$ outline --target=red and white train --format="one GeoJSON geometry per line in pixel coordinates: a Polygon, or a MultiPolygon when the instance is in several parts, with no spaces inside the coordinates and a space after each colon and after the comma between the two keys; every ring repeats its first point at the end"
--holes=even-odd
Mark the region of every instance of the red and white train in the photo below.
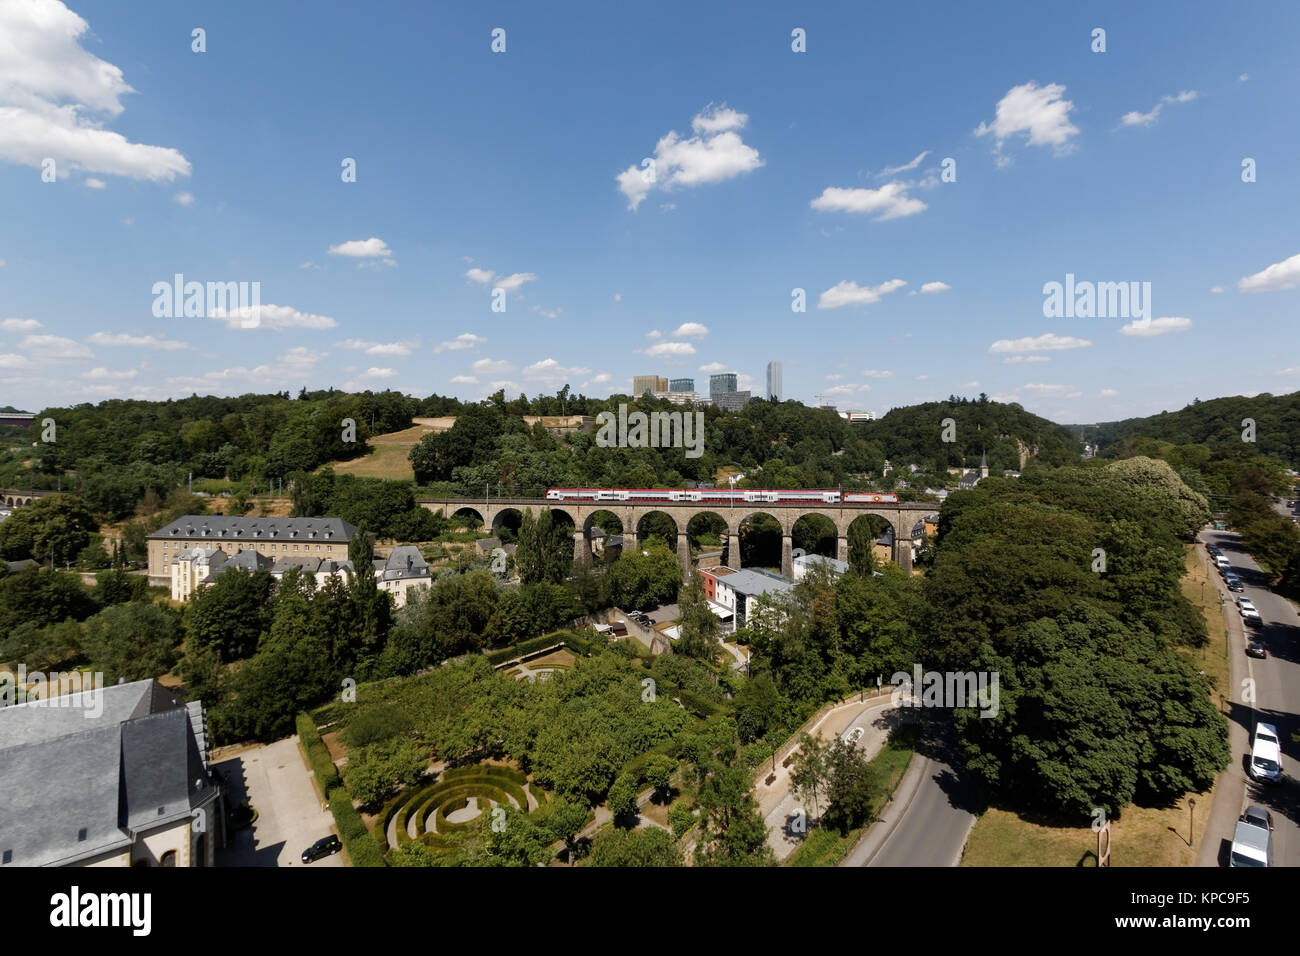
{"type": "Polygon", "coordinates": [[[547,500],[563,501],[694,502],[799,503],[835,504],[840,503],[898,503],[897,494],[866,492],[843,492],[836,490],[685,489],[623,489],[551,488],[546,493],[547,500]]]}

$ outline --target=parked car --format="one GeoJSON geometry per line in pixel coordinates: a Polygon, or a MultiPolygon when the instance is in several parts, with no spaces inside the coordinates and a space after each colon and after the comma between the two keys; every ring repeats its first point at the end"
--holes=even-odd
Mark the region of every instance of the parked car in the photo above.
{"type": "Polygon", "coordinates": [[[1267,867],[1271,865],[1273,824],[1271,816],[1267,810],[1251,805],[1240,817],[1236,825],[1231,847],[1229,865],[1233,867],[1267,867]]]}
{"type": "Polygon", "coordinates": [[[1231,567],[1231,565],[1227,558],[1221,554],[1215,557],[1215,563],[1217,568],[1222,572],[1228,571],[1231,567]]]}
{"type": "Polygon", "coordinates": [[[1234,574],[1225,575],[1225,583],[1229,590],[1233,592],[1242,592],[1244,588],[1238,576],[1234,574]]]}
{"type": "Polygon", "coordinates": [[[338,836],[330,835],[319,840],[303,851],[301,858],[303,863],[307,864],[338,852],[343,848],[338,836]]]}
{"type": "Polygon", "coordinates": [[[1280,782],[1282,773],[1280,742],[1274,725],[1261,722],[1256,725],[1248,769],[1250,776],[1263,782],[1274,783],[1280,782]]]}
{"type": "Polygon", "coordinates": [[[1267,658],[1267,651],[1262,643],[1256,640],[1248,643],[1246,647],[1246,653],[1248,657],[1263,659],[1267,658]]]}

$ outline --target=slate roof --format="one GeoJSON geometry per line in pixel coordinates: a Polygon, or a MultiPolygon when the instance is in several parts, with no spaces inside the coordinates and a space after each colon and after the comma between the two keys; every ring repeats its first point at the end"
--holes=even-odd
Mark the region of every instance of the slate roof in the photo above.
{"type": "Polygon", "coordinates": [[[758,596],[772,592],[787,591],[793,587],[792,583],[781,578],[759,573],[750,569],[739,569],[719,581],[737,592],[751,597],[758,596]]]}
{"type": "Polygon", "coordinates": [[[293,518],[206,515],[186,515],[148,535],[149,540],[200,538],[221,541],[324,541],[348,543],[357,528],[339,518],[329,517],[293,518]]]}
{"type": "Polygon", "coordinates": [[[100,714],[87,692],[71,696],[60,706],[61,698],[0,708],[0,850],[12,854],[10,866],[58,865],[128,848],[134,841],[132,832],[190,818],[191,808],[207,801],[214,792],[195,730],[202,722],[197,710],[152,680],[103,687],[100,714]]]}
{"type": "Polygon", "coordinates": [[[417,547],[408,545],[403,545],[394,548],[388,559],[374,559],[374,565],[383,581],[430,577],[431,573],[427,563],[417,547]]]}

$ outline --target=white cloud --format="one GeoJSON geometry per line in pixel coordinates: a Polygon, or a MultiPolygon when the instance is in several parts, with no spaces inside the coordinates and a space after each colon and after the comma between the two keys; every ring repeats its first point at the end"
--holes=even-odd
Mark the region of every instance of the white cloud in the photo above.
{"type": "Polygon", "coordinates": [[[1049,333],[1034,337],[1025,337],[1017,339],[1006,339],[995,341],[987,351],[992,354],[1007,353],[1021,353],[1072,349],[1091,346],[1090,340],[1067,336],[1061,336],[1049,333]]]}
{"type": "Polygon", "coordinates": [[[961,388],[967,389],[976,388],[980,386],[980,382],[977,380],[973,380],[958,386],[961,388]]]}
{"type": "Polygon", "coordinates": [[[210,371],[197,376],[177,376],[166,379],[166,384],[176,388],[197,392],[233,385],[254,385],[259,386],[282,385],[286,376],[309,374],[325,354],[302,346],[295,346],[268,363],[251,368],[239,366],[210,371]]]}
{"type": "Polygon", "coordinates": [[[98,380],[127,380],[136,378],[138,374],[138,370],[113,371],[103,367],[97,367],[81,374],[83,378],[98,380]]]}
{"type": "Polygon", "coordinates": [[[311,261],[305,261],[299,265],[299,269],[306,270],[321,270],[323,267],[311,261]]]}
{"type": "Polygon", "coordinates": [[[454,384],[478,384],[479,380],[473,376],[459,375],[451,377],[450,382],[454,384]]]}
{"type": "Polygon", "coordinates": [[[432,350],[436,354],[445,351],[454,351],[474,348],[486,342],[486,338],[468,332],[459,334],[455,339],[441,342],[432,350]]]}
{"type": "Polygon", "coordinates": [[[557,307],[553,309],[544,309],[536,304],[530,307],[532,311],[549,319],[556,319],[563,309],[557,307]]]}
{"type": "Polygon", "coordinates": [[[337,347],[361,351],[368,355],[390,357],[409,357],[414,349],[406,343],[401,342],[389,343],[379,343],[356,339],[348,339],[337,343],[337,347]]]}
{"type": "Polygon", "coordinates": [[[1191,327],[1192,321],[1185,317],[1160,317],[1135,320],[1120,328],[1121,333],[1127,336],[1149,337],[1156,336],[1172,332],[1182,332],[1191,327]]]}
{"type": "Polygon", "coordinates": [[[1033,354],[1013,354],[1001,360],[1003,364],[1037,363],[1051,361],[1049,356],[1033,354]]]}
{"type": "Polygon", "coordinates": [[[1213,294],[1220,294],[1225,292],[1225,287],[1219,285],[1211,287],[1210,292],[1213,294]]]}
{"type": "Polygon", "coordinates": [[[926,282],[920,287],[920,294],[936,294],[950,290],[951,286],[944,282],[940,281],[926,282]]]}
{"type": "Polygon", "coordinates": [[[28,350],[28,355],[32,360],[54,362],[90,358],[93,353],[83,344],[69,338],[48,334],[29,334],[24,336],[19,346],[28,350]]]}
{"type": "Polygon", "coordinates": [[[1072,102],[1061,98],[1066,88],[1060,84],[1050,84],[1040,87],[1032,81],[1011,88],[997,104],[995,118],[992,124],[981,122],[975,131],[977,137],[992,133],[996,140],[995,153],[999,154],[999,166],[1009,162],[1000,156],[1004,142],[1019,133],[1025,133],[1027,146],[1052,146],[1059,155],[1067,151],[1069,138],[1080,131],[1070,122],[1069,114],[1073,107],[1072,102]]]}
{"type": "Polygon", "coordinates": [[[660,330],[654,329],[647,333],[645,337],[653,340],[661,338],[662,334],[660,330]]]}
{"type": "Polygon", "coordinates": [[[28,368],[31,364],[30,360],[25,356],[13,353],[0,353],[0,368],[9,369],[28,368]]]}
{"type": "Polygon", "coordinates": [[[176,203],[184,207],[188,207],[193,205],[195,201],[193,194],[185,191],[182,191],[175,194],[174,199],[176,203]]]}
{"type": "Polygon", "coordinates": [[[593,376],[588,382],[584,383],[584,387],[592,385],[607,384],[612,380],[612,375],[607,372],[602,372],[593,376]]]}
{"type": "MultiPolygon", "coordinates": [[[[335,319],[327,316],[301,312],[291,307],[272,304],[265,304],[260,306],[257,325],[248,328],[277,331],[289,328],[325,329],[336,327],[338,323],[335,319]]],[[[210,318],[225,322],[230,329],[245,329],[243,323],[253,317],[253,308],[244,307],[227,312],[220,308],[213,309],[210,318]]]]}
{"type": "Polygon", "coordinates": [[[360,374],[359,378],[364,379],[389,379],[394,377],[397,373],[393,368],[385,367],[370,367],[364,372],[360,374]]]}
{"type": "Polygon", "coordinates": [[[832,373],[824,376],[824,381],[837,381],[842,380],[843,376],[837,373],[832,373]]]}
{"type": "Polygon", "coordinates": [[[925,202],[906,195],[908,185],[895,180],[876,189],[827,187],[820,196],[810,201],[810,208],[820,211],[838,211],[854,213],[875,214],[875,221],[883,221],[917,214],[928,208],[925,202]]]}
{"type": "Polygon", "coordinates": [[[554,359],[549,357],[524,368],[522,372],[523,377],[529,380],[548,384],[557,388],[562,385],[590,374],[592,369],[579,367],[564,367],[554,359]]]}
{"type": "Polygon", "coordinates": [[[508,276],[498,278],[494,284],[494,288],[500,288],[508,292],[513,291],[517,289],[527,282],[536,280],[539,277],[533,273],[515,273],[508,276]]]}
{"type": "Polygon", "coordinates": [[[1280,262],[1272,264],[1259,272],[1239,280],[1238,287],[1240,291],[1249,293],[1284,290],[1293,288],[1300,284],[1300,254],[1296,254],[1280,262]]]}
{"type": "Polygon", "coordinates": [[[376,237],[371,237],[364,240],[351,240],[329,246],[327,252],[331,255],[337,255],[352,258],[370,259],[391,257],[392,253],[386,242],[376,237]]]}
{"type": "Polygon", "coordinates": [[[693,136],[684,140],[675,130],[664,135],[655,146],[652,167],[636,163],[614,177],[619,189],[628,200],[628,208],[634,211],[651,191],[658,188],[668,191],[681,187],[692,187],[726,181],[758,168],[764,163],[757,150],[745,144],[738,131],[746,125],[749,116],[724,106],[714,108],[711,104],[692,120],[693,136]]]}
{"type": "Polygon", "coordinates": [[[1157,122],[1160,113],[1166,104],[1189,102],[1196,99],[1198,95],[1196,91],[1183,91],[1176,95],[1166,95],[1148,112],[1130,111],[1122,116],[1120,122],[1122,126],[1150,126],[1157,122]]]}
{"type": "Polygon", "coordinates": [[[701,338],[708,335],[709,329],[702,324],[694,322],[687,322],[680,325],[671,335],[678,338],[688,337],[701,338]]]}
{"type": "Polygon", "coordinates": [[[909,162],[899,166],[893,167],[885,167],[878,175],[881,179],[898,173],[915,169],[931,151],[926,149],[909,162]]]}
{"type": "Polygon", "coordinates": [[[893,372],[889,370],[865,369],[861,374],[867,377],[874,378],[890,378],[894,376],[893,372]]]}
{"type": "Polygon", "coordinates": [[[613,297],[615,302],[621,302],[622,297],[620,293],[615,293],[613,297]]]}
{"type": "Polygon", "coordinates": [[[1248,81],[1249,77],[1249,73],[1241,73],[1238,78],[1239,82],[1244,82],[1248,81]]]}
{"type": "Polygon", "coordinates": [[[84,181],[84,186],[92,189],[101,190],[106,188],[106,184],[103,180],[93,177],[87,177],[84,181]]]}
{"type": "Polygon", "coordinates": [[[33,319],[15,318],[7,318],[0,322],[0,330],[7,331],[16,331],[29,332],[34,331],[43,327],[39,321],[33,319]]]}
{"type": "Polygon", "coordinates": [[[1043,395],[1062,394],[1075,391],[1075,387],[1071,385],[1035,383],[1031,383],[1023,386],[1023,390],[1043,395]]]}
{"type": "Polygon", "coordinates": [[[90,33],[89,23],[57,0],[0,3],[0,159],[40,169],[44,158],[54,158],[60,175],[76,170],[154,181],[168,181],[191,174],[191,164],[175,149],[129,142],[122,134],[104,128],[102,117],[116,118],[124,111],[120,97],[136,91],[125,81],[121,69],[82,49],[81,40],[90,33]]]}
{"type": "Polygon", "coordinates": [[[489,283],[495,274],[492,270],[487,270],[476,267],[472,267],[464,273],[465,277],[476,283],[483,284],[489,283]]]}
{"type": "Polygon", "coordinates": [[[0,260],[0,268],[3,268],[5,265],[5,260],[1,259],[0,260]]]}
{"type": "Polygon", "coordinates": [[[927,374],[921,374],[915,377],[919,381],[924,381],[928,380],[930,376],[927,374]]]}
{"type": "Polygon", "coordinates": [[[848,280],[842,281],[831,288],[821,293],[817,308],[822,309],[829,309],[847,306],[872,304],[879,301],[883,295],[905,286],[906,282],[900,279],[891,279],[877,286],[860,286],[855,282],[848,280]]]}
{"type": "Polygon", "coordinates": [[[496,375],[507,374],[514,371],[515,367],[508,360],[495,360],[488,358],[476,360],[471,366],[474,372],[484,375],[496,375]]]}
{"type": "Polygon", "coordinates": [[[1114,397],[1120,394],[1118,390],[1110,388],[1105,388],[1100,391],[1100,397],[1114,397]]]}
{"type": "Polygon", "coordinates": [[[664,341],[656,343],[645,350],[645,354],[652,357],[695,355],[695,347],[687,342],[664,341]]]}
{"type": "Polygon", "coordinates": [[[727,367],[721,363],[717,362],[713,362],[699,367],[698,371],[711,374],[720,373],[725,371],[727,367]]]}
{"type": "Polygon", "coordinates": [[[103,346],[125,346],[166,351],[190,350],[195,348],[187,343],[172,339],[150,335],[135,336],[123,333],[114,333],[95,332],[86,339],[91,344],[103,346]]]}

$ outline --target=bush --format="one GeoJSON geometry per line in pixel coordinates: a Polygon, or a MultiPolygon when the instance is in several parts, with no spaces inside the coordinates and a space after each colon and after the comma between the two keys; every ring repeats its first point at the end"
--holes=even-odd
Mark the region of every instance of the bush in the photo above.
{"type": "Polygon", "coordinates": [[[296,727],[299,738],[322,795],[327,795],[331,789],[341,786],[341,781],[337,768],[331,759],[314,722],[306,713],[300,713],[296,720],[296,727]]]}
{"type": "Polygon", "coordinates": [[[696,824],[697,818],[693,810],[684,802],[679,800],[670,807],[668,814],[668,818],[674,834],[679,839],[696,824]]]}
{"type": "Polygon", "coordinates": [[[387,865],[382,852],[353,806],[350,793],[344,787],[336,787],[329,791],[329,804],[337,825],[340,837],[354,866],[365,867],[383,867],[387,865]]]}

